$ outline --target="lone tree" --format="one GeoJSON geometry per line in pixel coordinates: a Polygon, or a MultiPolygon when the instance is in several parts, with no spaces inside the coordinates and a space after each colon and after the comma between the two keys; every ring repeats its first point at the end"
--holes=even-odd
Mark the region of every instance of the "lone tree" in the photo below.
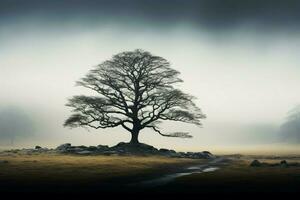
{"type": "Polygon", "coordinates": [[[135,145],[139,143],[138,138],[140,131],[145,128],[151,128],[160,135],[168,137],[173,137],[188,138],[193,137],[186,132],[179,132],[164,134],[158,126],[163,120],[167,120],[185,122],[195,124],[201,126],[200,119],[205,118],[205,116],[193,101],[194,97],[184,93],[180,90],[173,87],[175,84],[183,81],[178,78],[179,72],[171,68],[169,62],[163,58],[142,50],[135,50],[119,53],[108,60],[100,64],[93,69],[83,78],[76,84],[97,92],[98,96],[85,96],[83,95],[71,97],[66,105],[73,108],[74,113],[65,121],[64,126],[75,127],[89,127],[97,129],[111,128],[121,126],[132,134],[130,144],[135,145]]]}

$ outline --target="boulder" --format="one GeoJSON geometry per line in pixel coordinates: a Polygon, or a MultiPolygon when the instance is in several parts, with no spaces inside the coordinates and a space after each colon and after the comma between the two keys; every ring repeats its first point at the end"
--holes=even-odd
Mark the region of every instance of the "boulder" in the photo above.
{"type": "Polygon", "coordinates": [[[141,143],[137,144],[133,144],[121,142],[121,143],[118,144],[110,148],[109,149],[109,150],[116,151],[121,154],[124,155],[124,154],[135,155],[144,155],[155,154],[159,151],[157,149],[152,146],[145,144],[141,143]]]}
{"type": "Polygon", "coordinates": [[[68,148],[63,151],[63,152],[70,153],[77,153],[83,151],[87,150],[85,149],[87,148],[81,148],[76,146],[72,146],[68,148]]]}
{"type": "Polygon", "coordinates": [[[118,154],[118,152],[116,151],[105,151],[100,154],[104,155],[108,155],[106,156],[118,154]]]}
{"type": "Polygon", "coordinates": [[[287,161],[286,160],[282,160],[281,162],[280,160],[280,166],[285,167],[289,166],[288,165],[287,161]]]}
{"type": "Polygon", "coordinates": [[[74,146],[81,149],[85,149],[89,148],[83,145],[79,145],[81,146],[74,146]]]}
{"type": "Polygon", "coordinates": [[[75,152],[78,154],[81,155],[89,155],[93,153],[92,151],[84,150],[82,151],[75,152]]]}
{"type": "Polygon", "coordinates": [[[99,149],[95,146],[90,146],[85,149],[88,151],[93,151],[93,152],[98,150],[99,149]]]}
{"type": "Polygon", "coordinates": [[[250,165],[252,167],[258,167],[262,166],[262,163],[257,160],[253,160],[250,165]]]}
{"type": "Polygon", "coordinates": [[[203,151],[202,153],[209,155],[213,155],[208,151],[203,151]]]}
{"type": "Polygon", "coordinates": [[[35,151],[40,153],[49,151],[49,149],[47,148],[41,148],[43,147],[36,149],[35,147],[35,151]]]}
{"type": "Polygon", "coordinates": [[[6,160],[0,160],[0,164],[5,164],[9,162],[6,160]]]}
{"type": "Polygon", "coordinates": [[[162,148],[158,150],[160,151],[158,152],[163,153],[169,153],[170,150],[168,149],[162,148]]]}
{"type": "Polygon", "coordinates": [[[178,157],[179,158],[185,158],[186,154],[185,152],[179,152],[177,153],[178,157]]]}
{"type": "Polygon", "coordinates": [[[152,146],[143,143],[133,144],[121,142],[116,145],[111,147],[106,145],[90,146],[86,146],[82,145],[78,146],[73,146],[69,143],[67,143],[60,145],[54,150],[49,150],[45,148],[39,147],[30,150],[26,150],[26,153],[37,153],[46,151],[49,152],[53,152],[66,153],[84,155],[113,155],[111,154],[120,155],[159,155],[163,156],[180,158],[203,159],[208,159],[216,157],[207,151],[199,152],[177,152],[173,150],[162,148],[158,150],[158,149],[152,146]]]}
{"type": "Polygon", "coordinates": [[[215,158],[217,157],[215,156],[209,152],[207,151],[203,151],[202,154],[202,158],[206,159],[215,158]]]}
{"type": "Polygon", "coordinates": [[[61,145],[60,145],[55,149],[58,151],[64,152],[68,150],[71,146],[71,144],[70,143],[66,143],[61,145]]]}
{"type": "Polygon", "coordinates": [[[105,150],[109,149],[109,146],[107,145],[98,145],[97,148],[99,150],[105,150]]]}

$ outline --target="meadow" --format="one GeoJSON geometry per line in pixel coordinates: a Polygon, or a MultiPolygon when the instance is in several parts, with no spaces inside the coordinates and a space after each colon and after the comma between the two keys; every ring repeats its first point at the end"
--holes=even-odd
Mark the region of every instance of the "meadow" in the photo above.
{"type": "MultiPolygon", "coordinates": [[[[280,166],[272,167],[250,167],[251,160],[259,158],[261,162],[278,163],[283,157],[277,158],[266,156],[249,156],[235,155],[223,156],[227,161],[218,165],[219,169],[213,172],[201,173],[195,173],[177,178],[167,184],[150,187],[142,187],[137,184],[145,180],[149,180],[169,174],[176,173],[190,166],[209,165],[209,160],[201,159],[172,158],[161,156],[120,156],[116,155],[106,156],[101,155],[93,156],[87,156],[56,154],[42,153],[27,155],[15,153],[6,154],[2,153],[0,157],[0,191],[6,193],[35,193],[68,194],[123,193],[176,194],[194,193],[209,194],[217,194],[262,193],[289,194],[298,192],[300,184],[300,167],[284,167],[280,166]],[[135,183],[135,187],[129,186],[135,183]]],[[[299,157],[285,157],[288,163],[300,161],[299,157]]]]}

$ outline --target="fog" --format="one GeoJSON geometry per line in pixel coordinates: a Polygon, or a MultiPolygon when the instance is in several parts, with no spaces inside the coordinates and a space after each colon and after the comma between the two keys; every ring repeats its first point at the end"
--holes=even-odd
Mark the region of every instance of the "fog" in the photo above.
{"type": "Polygon", "coordinates": [[[289,111],[285,121],[280,128],[280,139],[283,141],[290,143],[299,144],[300,142],[300,105],[296,106],[296,107],[289,111]]]}
{"type": "MultiPolygon", "coordinates": [[[[31,123],[20,123],[18,130],[20,137],[15,137],[14,146],[19,147],[38,145],[53,147],[66,142],[88,145],[104,144],[113,145],[121,141],[129,141],[130,134],[120,128],[103,130],[69,129],[62,126],[63,122],[70,114],[70,109],[64,105],[69,97],[80,94],[91,94],[88,90],[75,86],[75,81],[82,77],[94,66],[108,59],[113,55],[125,50],[144,49],[169,60],[174,68],[181,72],[181,77],[184,81],[180,87],[185,91],[197,97],[197,104],[207,116],[201,128],[180,123],[165,123],[163,127],[165,131],[189,131],[194,137],[190,139],[168,138],[162,137],[148,129],[140,134],[140,141],[156,146],[184,150],[238,151],[273,148],[276,153],[280,153],[286,146],[287,152],[299,151],[298,145],[287,147],[286,140],[282,140],[281,126],[285,121],[287,112],[300,103],[299,87],[300,83],[299,53],[300,49],[299,26],[299,18],[294,9],[287,6],[274,18],[251,11],[257,9],[251,4],[240,7],[248,10],[247,15],[240,12],[232,12],[234,5],[228,4],[228,8],[215,15],[208,11],[216,8],[210,4],[205,7],[208,15],[200,14],[192,8],[196,1],[190,1],[180,14],[176,15],[170,11],[163,12],[169,7],[162,2],[160,14],[155,16],[155,7],[149,7],[137,4],[134,10],[129,6],[122,9],[118,0],[113,4],[86,4],[81,1],[74,1],[73,9],[69,9],[70,1],[64,1],[60,4],[49,2],[43,6],[32,0],[23,10],[21,3],[3,1],[0,22],[0,83],[1,87],[0,100],[1,120],[15,117],[14,122],[30,119],[31,123]],[[24,115],[10,115],[8,110],[13,107],[20,109],[24,115]],[[228,15],[229,11],[239,17],[228,15]],[[136,9],[145,10],[137,13],[136,9]],[[23,137],[26,132],[29,137],[23,137]]],[[[17,125],[13,123],[0,123],[0,146],[8,145],[1,142],[7,139],[7,132],[17,125]]],[[[268,11],[278,11],[281,4],[269,6],[264,4],[256,7],[268,11]]],[[[182,3],[176,1],[171,6],[175,12],[182,3]]]]}

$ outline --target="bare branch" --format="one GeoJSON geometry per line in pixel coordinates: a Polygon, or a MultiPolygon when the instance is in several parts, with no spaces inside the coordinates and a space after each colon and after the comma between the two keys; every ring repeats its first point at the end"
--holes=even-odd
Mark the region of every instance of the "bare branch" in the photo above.
{"type": "Polygon", "coordinates": [[[163,134],[157,127],[153,126],[148,126],[146,127],[151,128],[156,132],[165,137],[171,137],[186,138],[192,138],[192,136],[188,134],[190,133],[186,132],[176,132],[168,134],[163,134]]]}
{"type": "Polygon", "coordinates": [[[163,58],[138,49],[134,51],[128,51],[120,53],[114,56],[109,60],[98,65],[93,69],[83,78],[76,84],[96,92],[97,96],[75,96],[69,100],[67,106],[71,107],[74,114],[67,119],[64,126],[75,127],[83,126],[97,129],[102,128],[111,128],[121,126],[128,131],[137,133],[144,128],[151,128],[162,136],[173,137],[187,138],[191,137],[188,133],[180,132],[169,134],[163,134],[155,125],[162,121],[167,120],[191,123],[200,126],[201,121],[205,116],[193,101],[194,97],[184,93],[181,90],[174,88],[175,84],[183,81],[179,77],[179,72],[171,68],[169,62],[163,58]]]}

